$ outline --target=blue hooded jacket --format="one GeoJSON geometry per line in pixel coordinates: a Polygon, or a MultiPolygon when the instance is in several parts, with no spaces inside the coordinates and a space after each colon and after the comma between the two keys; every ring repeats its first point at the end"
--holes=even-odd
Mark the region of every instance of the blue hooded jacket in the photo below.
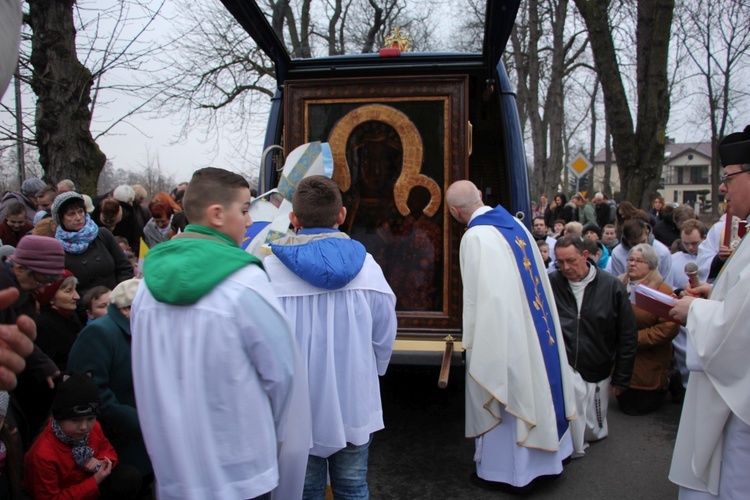
{"type": "Polygon", "coordinates": [[[271,246],[271,250],[288,269],[305,281],[314,286],[328,290],[335,290],[344,287],[356,277],[362,269],[366,255],[366,248],[359,242],[351,239],[345,234],[334,228],[311,228],[300,230],[297,235],[289,236],[276,241],[271,246]]]}

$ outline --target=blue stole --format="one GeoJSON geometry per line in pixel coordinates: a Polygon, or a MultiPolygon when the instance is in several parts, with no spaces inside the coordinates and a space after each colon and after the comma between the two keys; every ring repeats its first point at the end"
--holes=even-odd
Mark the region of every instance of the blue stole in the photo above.
{"type": "Polygon", "coordinates": [[[469,228],[480,225],[487,225],[494,226],[508,242],[514,254],[517,264],[522,263],[519,269],[530,311],[533,319],[545,365],[555,411],[559,440],[564,435],[569,425],[566,418],[562,386],[560,358],[556,341],[557,337],[554,324],[544,289],[541,283],[539,271],[531,249],[532,243],[529,239],[527,234],[513,216],[499,205],[492,210],[476,217],[468,224],[469,228]]]}
{"type": "Polygon", "coordinates": [[[254,222],[246,231],[246,233],[240,246],[244,251],[256,236],[264,229],[269,225],[271,221],[261,221],[259,222],[254,222]]]}

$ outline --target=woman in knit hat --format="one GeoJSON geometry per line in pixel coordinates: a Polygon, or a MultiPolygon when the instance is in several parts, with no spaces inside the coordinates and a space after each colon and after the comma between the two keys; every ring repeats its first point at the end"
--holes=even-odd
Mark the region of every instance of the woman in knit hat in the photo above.
{"type": "Polygon", "coordinates": [[[78,293],[82,294],[87,290],[95,286],[102,285],[112,289],[120,282],[133,277],[132,266],[108,229],[98,227],[86,211],[84,199],[80,194],[71,191],[58,195],[51,207],[52,217],[58,225],[55,236],[63,245],[65,252],[65,265],[78,279],[78,293]]]}
{"type": "MultiPolygon", "coordinates": [[[[77,281],[70,271],[64,270],[61,278],[36,293],[36,299],[40,306],[40,312],[35,318],[37,329],[36,345],[55,363],[61,372],[65,372],[70,350],[83,326],[76,313],[77,302],[79,298],[76,288],[77,281]]],[[[35,381],[32,388],[26,386],[31,380],[24,379],[23,396],[19,399],[28,427],[30,438],[36,436],[48,416],[55,393],[44,381],[35,381]]]]}
{"type": "Polygon", "coordinates": [[[54,282],[38,292],[36,297],[40,307],[40,313],[36,316],[37,332],[36,343],[56,364],[63,373],[66,369],[68,353],[83,326],[76,314],[77,303],[80,297],[76,289],[77,279],[69,270],[65,270],[60,280],[54,282]]]}
{"type": "Polygon", "coordinates": [[[98,409],[101,402],[97,387],[88,375],[81,373],[73,373],[60,384],[52,409],[52,417],[42,433],[25,456],[25,488],[32,498],[133,498],[141,486],[137,471],[128,466],[118,466],[117,453],[105,436],[97,419],[98,409]]]}

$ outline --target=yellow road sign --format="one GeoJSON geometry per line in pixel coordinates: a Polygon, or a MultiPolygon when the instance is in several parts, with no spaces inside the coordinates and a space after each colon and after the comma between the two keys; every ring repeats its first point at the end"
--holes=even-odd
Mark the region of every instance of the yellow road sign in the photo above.
{"type": "Polygon", "coordinates": [[[571,171],[576,177],[580,177],[590,170],[594,166],[586,158],[581,155],[579,155],[570,162],[568,166],[571,171]]]}

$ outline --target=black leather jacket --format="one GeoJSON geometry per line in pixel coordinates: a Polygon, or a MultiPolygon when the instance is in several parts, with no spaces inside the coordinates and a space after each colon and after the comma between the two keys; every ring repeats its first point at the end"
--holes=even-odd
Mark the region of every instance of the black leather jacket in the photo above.
{"type": "Polygon", "coordinates": [[[585,287],[580,316],[575,297],[566,278],[557,270],[549,276],[555,299],[566,347],[569,364],[580,373],[585,381],[594,383],[605,379],[612,374],[611,385],[621,388],[627,388],[630,382],[637,348],[638,328],[626,288],[620,280],[605,271],[597,270],[596,277],[585,287]]]}

